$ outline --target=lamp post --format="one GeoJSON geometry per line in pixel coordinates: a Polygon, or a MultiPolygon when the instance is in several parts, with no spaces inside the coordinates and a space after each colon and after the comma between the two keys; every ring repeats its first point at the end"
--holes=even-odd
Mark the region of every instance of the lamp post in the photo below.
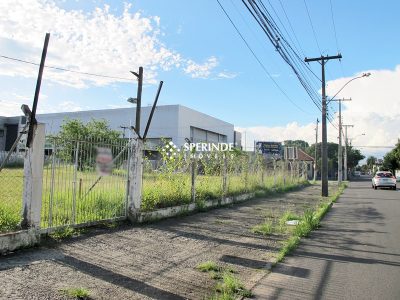
{"type": "Polygon", "coordinates": [[[332,98],[331,96],[331,100],[327,102],[329,105],[329,102],[333,99],[335,99],[336,96],[351,82],[355,80],[361,78],[368,77],[372,74],[368,72],[369,73],[364,73],[360,76],[355,77],[346,82],[332,98]]]}
{"type": "MultiPolygon", "coordinates": [[[[346,101],[346,99],[338,100],[339,104],[339,136],[338,157],[338,183],[340,184],[342,180],[342,146],[341,142],[342,134],[342,128],[341,107],[341,101],[346,101]]],[[[338,91],[328,102],[328,104],[332,101],[338,101],[334,99],[349,83],[357,79],[368,77],[372,74],[368,72],[369,73],[364,73],[360,76],[355,77],[347,81],[338,91]]],[[[345,166],[344,179],[347,180],[347,138],[346,136],[345,145],[345,152],[344,157],[345,163],[344,161],[345,166]]]]}

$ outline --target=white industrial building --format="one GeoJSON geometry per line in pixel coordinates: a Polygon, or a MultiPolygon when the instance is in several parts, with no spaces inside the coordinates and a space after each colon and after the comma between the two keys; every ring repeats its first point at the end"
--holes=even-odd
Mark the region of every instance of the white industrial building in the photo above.
{"type": "MultiPolygon", "coordinates": [[[[153,118],[147,137],[149,150],[155,146],[160,144],[163,138],[172,140],[178,146],[182,146],[187,138],[194,142],[221,142],[234,143],[236,147],[241,147],[241,134],[234,131],[234,125],[216,118],[181,105],[164,105],[156,107],[153,118]]],[[[128,137],[129,133],[129,128],[135,124],[136,108],[119,108],[117,109],[95,110],[72,112],[41,114],[36,115],[38,122],[46,124],[46,133],[54,135],[59,131],[63,122],[68,119],[78,119],[86,123],[93,119],[105,119],[111,128],[115,130],[121,131],[121,136],[128,137]]],[[[23,127],[26,121],[25,117],[20,116],[12,117],[0,117],[0,151],[8,151],[11,147],[16,138],[18,133],[23,127]]],[[[151,110],[151,106],[142,107],[141,126],[141,132],[143,135],[151,110]]]]}

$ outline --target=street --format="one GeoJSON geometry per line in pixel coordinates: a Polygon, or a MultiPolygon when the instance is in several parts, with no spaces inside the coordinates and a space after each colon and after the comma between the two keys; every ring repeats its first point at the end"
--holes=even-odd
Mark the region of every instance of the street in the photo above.
{"type": "Polygon", "coordinates": [[[311,234],[310,238],[302,240],[300,245],[294,253],[273,269],[272,273],[261,280],[253,291],[257,299],[400,299],[400,190],[372,190],[370,180],[362,179],[352,182],[322,222],[322,227],[311,234]]]}

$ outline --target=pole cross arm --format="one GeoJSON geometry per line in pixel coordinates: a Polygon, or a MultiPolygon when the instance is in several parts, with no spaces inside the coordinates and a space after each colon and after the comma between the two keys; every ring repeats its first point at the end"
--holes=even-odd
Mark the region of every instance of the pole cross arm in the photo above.
{"type": "Polygon", "coordinates": [[[307,58],[307,56],[304,60],[305,62],[322,61],[322,60],[326,61],[332,59],[341,59],[342,57],[343,56],[339,53],[338,55],[332,56],[322,56],[321,54],[321,57],[313,58],[307,58]]]}

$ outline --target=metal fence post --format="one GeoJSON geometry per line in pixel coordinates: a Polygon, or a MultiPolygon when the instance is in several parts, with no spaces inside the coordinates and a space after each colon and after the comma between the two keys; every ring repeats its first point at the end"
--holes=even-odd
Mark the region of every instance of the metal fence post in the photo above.
{"type": "Polygon", "coordinates": [[[133,222],[137,221],[139,212],[140,212],[142,199],[142,192],[143,170],[143,155],[144,145],[143,141],[139,138],[134,141],[134,145],[132,153],[132,158],[130,159],[129,174],[129,185],[128,208],[128,218],[133,222]]]}
{"type": "Polygon", "coordinates": [[[51,185],[50,190],[49,212],[48,226],[52,228],[53,212],[54,192],[55,182],[55,168],[56,159],[55,161],[56,155],[56,149],[57,145],[55,139],[53,142],[52,158],[51,167],[51,177],[50,181],[51,185]]]}
{"type": "Polygon", "coordinates": [[[42,198],[43,172],[44,164],[45,127],[45,124],[36,124],[33,129],[33,142],[31,143],[31,147],[26,149],[24,160],[24,185],[23,200],[22,217],[23,219],[21,225],[24,228],[33,228],[40,229],[42,198]]]}
{"type": "Polygon", "coordinates": [[[75,150],[74,161],[74,165],[73,184],[73,192],[72,196],[73,200],[72,205],[72,223],[75,224],[76,224],[76,204],[77,184],[77,173],[78,169],[79,149],[80,143],[81,142],[77,141],[75,150]]]}
{"type": "Polygon", "coordinates": [[[130,164],[132,152],[132,140],[130,137],[128,143],[127,155],[126,172],[127,170],[126,179],[126,190],[125,209],[125,217],[128,217],[129,205],[129,200],[130,182],[130,164]]]}

